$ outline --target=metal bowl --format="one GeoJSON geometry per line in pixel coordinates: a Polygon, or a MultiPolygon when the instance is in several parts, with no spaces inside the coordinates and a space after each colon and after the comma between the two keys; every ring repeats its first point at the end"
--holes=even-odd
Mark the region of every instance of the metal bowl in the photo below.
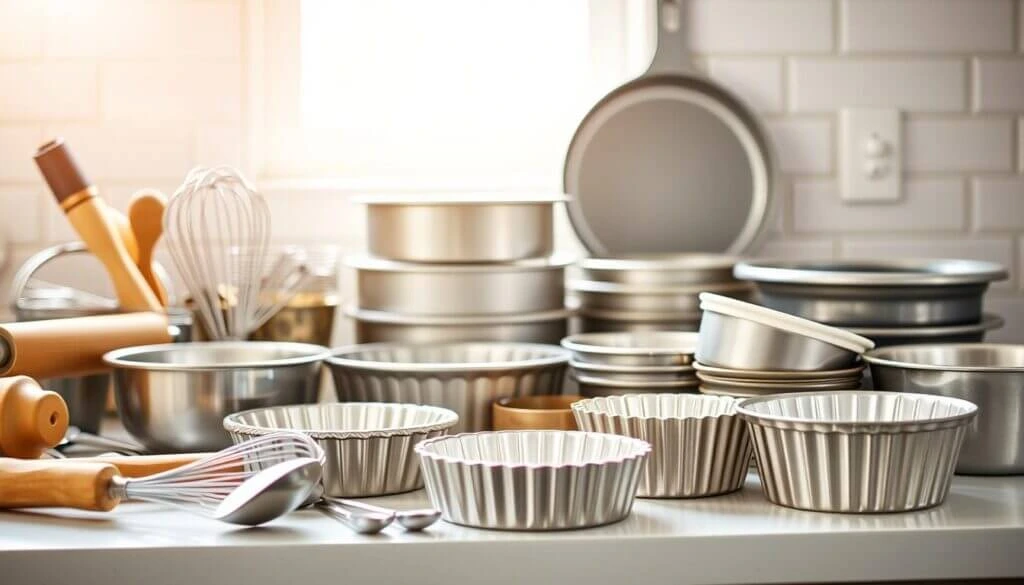
{"type": "Polygon", "coordinates": [[[367,205],[367,236],[369,253],[378,257],[411,262],[436,263],[482,263],[509,262],[551,255],[554,247],[554,206],[568,200],[564,195],[437,194],[414,194],[416,195],[361,197],[353,200],[367,205]]]}
{"type": "Polygon", "coordinates": [[[557,344],[568,332],[568,320],[572,313],[570,309],[512,315],[448,317],[431,317],[413,316],[345,307],[345,314],[355,320],[355,340],[360,343],[390,342],[423,344],[428,343],[449,343],[473,341],[550,343],[557,344]]]}
{"type": "Polygon", "coordinates": [[[570,367],[576,372],[582,375],[602,378],[607,380],[629,382],[665,382],[694,380],[696,376],[693,367],[689,366],[626,366],[599,364],[592,364],[576,361],[570,361],[570,367]]]}
{"type": "Polygon", "coordinates": [[[600,377],[584,375],[573,371],[572,378],[576,381],[580,395],[588,397],[614,396],[632,394],[657,393],[695,393],[700,382],[695,378],[691,380],[678,380],[663,382],[628,382],[600,377]]]}
{"type": "Polygon", "coordinates": [[[322,478],[325,494],[334,497],[366,497],[400,493],[420,489],[423,485],[419,461],[413,450],[414,446],[424,440],[443,435],[458,422],[458,414],[447,409],[411,404],[353,403],[343,404],[333,403],[255,409],[229,415],[222,422],[236,443],[283,430],[300,432],[314,439],[326,455],[322,478]]]}
{"type": "Polygon", "coordinates": [[[702,292],[701,299],[704,312],[701,323],[696,359],[702,363],[725,368],[759,370],[819,370],[848,368],[856,364],[860,354],[874,346],[870,340],[846,331],[734,299],[702,292]]]}
{"type": "Polygon", "coordinates": [[[334,350],[327,362],[333,376],[338,399],[343,402],[396,402],[433,405],[449,409],[460,415],[456,431],[478,431],[490,429],[492,404],[497,398],[541,394],[560,394],[570,353],[556,346],[522,343],[488,343],[482,342],[424,345],[389,343],[357,345],[334,350]]]}
{"type": "Polygon", "coordinates": [[[693,254],[657,254],[620,256],[613,258],[584,258],[578,262],[584,280],[623,284],[668,286],[679,285],[703,285],[729,283],[735,282],[732,271],[738,259],[732,256],[713,254],[691,253],[693,254]]]}
{"type": "Polygon", "coordinates": [[[698,295],[702,292],[713,292],[746,299],[752,290],[747,283],[737,282],[709,285],[668,286],[638,285],[576,280],[567,283],[565,288],[579,300],[581,311],[596,311],[666,313],[678,313],[691,314],[699,312],[699,302],[698,295]]]}
{"type": "Polygon", "coordinates": [[[402,315],[433,316],[513,315],[562,309],[565,305],[564,279],[565,267],[572,263],[573,257],[564,254],[545,258],[506,263],[449,265],[398,262],[369,257],[354,257],[346,260],[347,265],[355,269],[359,309],[389,312],[402,315]]]}
{"type": "Polygon", "coordinates": [[[900,346],[875,350],[864,355],[864,360],[869,363],[874,384],[880,389],[960,398],[979,405],[978,421],[969,431],[957,467],[957,473],[974,474],[1024,474],[1024,345],[992,344],[929,344],[900,346]]]}
{"type": "Polygon", "coordinates": [[[1005,323],[1003,318],[996,315],[986,314],[981,322],[967,325],[938,326],[932,327],[856,328],[851,327],[847,330],[874,340],[876,347],[883,347],[896,345],[921,344],[925,343],[936,344],[975,342],[982,342],[987,332],[1002,328],[1005,323]]]}
{"type": "Polygon", "coordinates": [[[1008,274],[1004,267],[994,263],[970,260],[876,259],[810,262],[751,261],[737,264],[734,273],[737,278],[756,282],[761,303],[768,307],[816,321],[836,325],[867,327],[931,326],[978,323],[982,317],[982,297],[990,282],[1007,279],[1008,274]]]}
{"type": "Polygon", "coordinates": [[[737,412],[748,423],[759,473],[766,497],[774,503],[788,507],[826,512],[863,513],[898,512],[925,508],[941,504],[948,492],[953,472],[968,426],[977,413],[977,406],[967,401],[943,397],[888,392],[844,391],[813,393],[785,394],[745,399],[738,404],[737,412]]]}
{"type": "Polygon", "coordinates": [[[104,362],[113,368],[114,391],[118,412],[125,429],[148,449],[157,452],[186,452],[218,450],[231,444],[231,438],[221,425],[225,416],[244,410],[282,405],[310,403],[316,401],[321,363],[330,353],[326,347],[309,344],[278,342],[225,342],[199,342],[129,347],[104,354],[104,362]]]}
{"type": "Polygon", "coordinates": [[[571,352],[574,360],[582,363],[632,367],[685,366],[692,363],[698,340],[697,334],[692,332],[664,331],[653,331],[636,333],[590,333],[573,335],[563,339],[560,344],[571,352]]]}
{"type": "Polygon", "coordinates": [[[594,398],[574,403],[572,409],[581,430],[627,436],[650,442],[653,452],[642,475],[637,495],[641,497],[664,498],[680,498],[701,497],[730,493],[741,488],[747,474],[752,450],[745,423],[736,416],[736,401],[731,398],[676,394],[645,394],[594,398]]]}
{"type": "Polygon", "coordinates": [[[462,434],[423,441],[414,448],[422,460],[427,492],[434,507],[440,509],[445,521],[468,526],[493,529],[539,531],[584,528],[620,521],[630,513],[641,471],[651,448],[647,442],[622,436],[574,431],[546,431],[528,430],[462,434]]]}

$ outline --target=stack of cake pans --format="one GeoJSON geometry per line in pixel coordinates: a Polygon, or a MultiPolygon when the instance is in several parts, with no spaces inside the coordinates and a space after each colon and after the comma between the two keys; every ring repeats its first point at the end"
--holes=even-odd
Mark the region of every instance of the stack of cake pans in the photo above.
{"type": "Polygon", "coordinates": [[[562,346],[571,352],[570,369],[580,394],[589,397],[645,393],[670,393],[695,392],[698,382],[693,365],[693,355],[697,342],[697,333],[669,331],[641,331],[637,332],[611,332],[578,334],[562,339],[562,346]]]}
{"type": "Polygon", "coordinates": [[[570,282],[567,287],[579,306],[579,330],[583,332],[624,331],[653,331],[662,330],[695,331],[700,323],[699,293],[707,291],[745,299],[751,292],[750,284],[735,280],[732,274],[737,258],[715,254],[675,254],[583,259],[579,264],[580,278],[570,282]]]}
{"type": "Polygon", "coordinates": [[[841,327],[871,339],[879,346],[924,343],[981,342],[988,331],[1000,328],[1005,323],[1001,317],[982,313],[983,297],[991,282],[1007,279],[1005,267],[994,263],[969,260],[888,259],[800,262],[751,261],[736,264],[735,275],[739,279],[752,281],[757,288],[759,302],[767,307],[830,325],[841,327]]]}
{"type": "Polygon", "coordinates": [[[470,341],[496,341],[556,343],[567,334],[569,311],[565,308],[564,273],[573,258],[554,253],[553,207],[565,201],[564,196],[420,195],[410,196],[368,197],[357,200],[367,205],[369,255],[347,259],[347,263],[355,272],[359,304],[346,308],[346,314],[355,320],[355,336],[357,343],[378,342],[434,343],[470,341]]]}

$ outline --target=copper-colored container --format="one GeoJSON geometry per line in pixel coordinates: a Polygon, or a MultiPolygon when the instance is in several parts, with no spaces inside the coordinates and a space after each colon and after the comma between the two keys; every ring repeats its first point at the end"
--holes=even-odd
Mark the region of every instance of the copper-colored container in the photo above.
{"type": "Polygon", "coordinates": [[[299,292],[288,304],[250,335],[250,340],[285,341],[292,341],[330,346],[336,310],[340,298],[334,294],[327,294],[320,292],[299,292]]]}
{"type": "Polygon", "coordinates": [[[494,402],[492,408],[493,430],[578,430],[571,408],[571,404],[585,398],[577,395],[535,395],[511,398],[503,398],[494,402]]]}

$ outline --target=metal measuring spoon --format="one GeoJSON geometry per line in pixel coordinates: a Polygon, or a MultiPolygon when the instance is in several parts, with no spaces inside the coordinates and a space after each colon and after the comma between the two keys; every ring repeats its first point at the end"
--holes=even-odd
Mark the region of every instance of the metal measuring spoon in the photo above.
{"type": "Polygon", "coordinates": [[[386,514],[371,512],[354,513],[343,506],[337,504],[326,498],[321,498],[313,504],[317,509],[341,522],[356,533],[365,535],[379,533],[396,519],[394,514],[386,514]]]}
{"type": "Polygon", "coordinates": [[[214,519],[230,523],[253,526],[267,522],[297,509],[304,503],[319,482],[322,471],[319,460],[308,458],[300,458],[276,464],[248,478],[236,488],[218,505],[213,514],[214,519]]]}
{"type": "Polygon", "coordinates": [[[395,521],[406,530],[411,532],[423,530],[435,523],[441,516],[441,511],[429,508],[410,510],[394,510],[352,500],[331,498],[325,498],[326,500],[344,507],[352,508],[366,512],[385,515],[392,515],[395,521]]]}

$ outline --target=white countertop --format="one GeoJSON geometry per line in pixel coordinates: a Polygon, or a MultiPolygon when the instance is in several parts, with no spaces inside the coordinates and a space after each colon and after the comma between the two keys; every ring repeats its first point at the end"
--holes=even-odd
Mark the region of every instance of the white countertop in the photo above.
{"type": "MultiPolygon", "coordinates": [[[[394,525],[378,536],[359,536],[315,510],[302,510],[261,528],[244,529],[149,504],[126,503],[108,514],[61,510],[0,512],[0,584],[73,582],[77,585],[135,582],[153,585],[192,583],[242,584],[287,583],[302,585],[377,582],[451,585],[456,583],[717,584],[949,579],[1024,578],[1024,478],[956,477],[948,500],[940,507],[918,512],[883,515],[845,515],[804,512],[770,505],[762,496],[756,475],[751,474],[744,489],[732,495],[696,500],[637,500],[631,516],[621,523],[592,529],[552,533],[524,533],[478,530],[439,522],[423,534],[409,534],[394,525]]],[[[375,499],[374,504],[413,508],[428,503],[424,491],[375,499]]]]}

